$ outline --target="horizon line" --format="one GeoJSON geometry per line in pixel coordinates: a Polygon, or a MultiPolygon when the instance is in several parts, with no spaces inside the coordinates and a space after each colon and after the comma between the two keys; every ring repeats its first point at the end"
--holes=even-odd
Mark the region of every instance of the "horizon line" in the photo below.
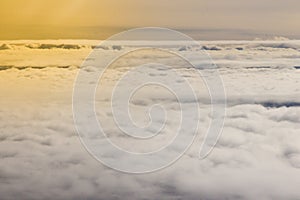
{"type": "MultiPolygon", "coordinates": [[[[79,26],[45,25],[1,25],[2,29],[0,36],[0,40],[47,40],[68,39],[76,39],[99,40],[103,40],[108,38],[118,33],[128,30],[136,28],[141,28],[143,27],[115,26],[79,26]]],[[[185,34],[196,40],[205,40],[209,41],[216,40],[253,40],[257,38],[262,39],[262,40],[277,37],[284,37],[290,39],[300,39],[300,35],[294,34],[283,34],[271,32],[266,32],[247,29],[225,28],[186,28],[174,27],[176,28],[164,27],[166,28],[184,33],[185,34]]]]}

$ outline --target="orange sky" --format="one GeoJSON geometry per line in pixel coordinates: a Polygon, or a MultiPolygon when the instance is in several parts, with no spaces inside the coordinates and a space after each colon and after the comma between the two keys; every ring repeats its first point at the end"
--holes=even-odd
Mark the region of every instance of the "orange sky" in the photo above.
{"type": "Polygon", "coordinates": [[[0,25],[4,26],[38,26],[42,25],[47,26],[51,25],[60,26],[98,26],[121,27],[131,27],[158,26],[170,28],[185,28],[242,29],[262,31],[267,33],[300,34],[300,28],[299,24],[300,14],[298,10],[300,6],[300,2],[296,0],[212,0],[154,0],[150,1],[146,0],[1,0],[0,5],[0,25]]]}

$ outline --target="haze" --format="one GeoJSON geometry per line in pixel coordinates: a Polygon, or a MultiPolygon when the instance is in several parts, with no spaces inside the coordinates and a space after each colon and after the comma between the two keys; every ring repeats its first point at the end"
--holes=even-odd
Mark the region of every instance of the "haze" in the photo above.
{"type": "Polygon", "coordinates": [[[296,0],[226,0],[222,1],[210,0],[161,0],[159,1],[133,0],[44,0],[2,0],[0,4],[0,24],[2,28],[0,38],[3,39],[28,37],[50,38],[63,36],[68,37],[92,37],[92,30],[82,30],[81,27],[106,27],[107,31],[102,28],[100,32],[118,32],[107,29],[109,28],[120,28],[124,29],[134,27],[156,26],[184,30],[232,30],[237,30],[249,33],[253,33],[299,37],[300,33],[300,29],[298,19],[300,19],[300,14],[298,10],[300,6],[300,2],[296,0]],[[77,28],[83,35],[76,33],[77,28]]]}

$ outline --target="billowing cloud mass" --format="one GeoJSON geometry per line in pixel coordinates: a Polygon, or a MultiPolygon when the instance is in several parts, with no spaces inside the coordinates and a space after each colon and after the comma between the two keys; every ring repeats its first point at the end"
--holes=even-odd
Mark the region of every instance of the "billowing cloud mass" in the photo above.
{"type": "MultiPolygon", "coordinates": [[[[223,80],[227,95],[227,112],[223,132],[218,143],[209,156],[202,160],[198,159],[199,149],[203,141],[205,132],[211,120],[209,98],[202,81],[197,80],[196,72],[208,70],[200,64],[197,69],[181,68],[185,75],[198,86],[200,105],[200,124],[197,138],[189,150],[177,162],[166,168],[154,173],[135,175],[120,173],[105,166],[96,160],[85,150],[78,137],[72,117],[72,91],[77,72],[83,60],[93,48],[105,55],[131,48],[123,45],[95,47],[97,41],[4,41],[0,46],[0,187],[1,199],[250,199],[299,199],[300,171],[300,86],[299,81],[300,69],[300,42],[278,39],[278,41],[265,41],[205,42],[200,49],[188,46],[174,46],[173,51],[182,51],[187,54],[206,49],[218,67],[223,80]]],[[[159,91],[151,92],[139,93],[139,100],[133,100],[130,105],[139,109],[155,104],[158,100],[163,101],[166,110],[172,113],[166,134],[161,136],[157,143],[150,143],[146,146],[138,143],[134,148],[142,151],[148,148],[156,148],[166,143],[176,122],[172,117],[179,115],[172,95],[167,95],[159,91]]],[[[105,87],[96,96],[97,115],[108,125],[113,125],[110,120],[111,114],[108,110],[109,102],[100,93],[110,89],[114,80],[125,69],[127,62],[119,62],[108,74],[105,87]]],[[[109,127],[106,130],[111,139],[126,148],[132,148],[131,144],[118,135],[116,130],[109,127]]],[[[97,70],[97,66],[83,66],[84,73],[92,73],[97,70]]],[[[166,77],[166,72],[159,70],[147,75],[166,77]]],[[[147,56],[132,56],[133,64],[139,59],[147,59],[147,56]]],[[[169,60],[171,65],[178,65],[169,60]]],[[[187,97],[185,104],[190,103],[187,97]]],[[[139,116],[133,119],[142,120],[139,116]]],[[[113,159],[115,155],[108,155],[113,159]]]]}

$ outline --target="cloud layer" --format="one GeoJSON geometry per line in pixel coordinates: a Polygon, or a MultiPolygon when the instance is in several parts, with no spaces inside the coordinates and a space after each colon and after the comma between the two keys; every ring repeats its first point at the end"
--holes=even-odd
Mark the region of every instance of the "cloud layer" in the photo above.
{"type": "MultiPolygon", "coordinates": [[[[42,44],[34,45],[29,42],[22,44],[7,43],[1,51],[5,55],[13,53],[17,56],[3,56],[0,64],[7,67],[0,71],[0,132],[0,193],[2,199],[213,199],[299,199],[300,171],[300,117],[299,97],[300,93],[299,76],[300,71],[294,67],[300,65],[299,42],[288,41],[270,42],[234,42],[230,43],[221,41],[204,44],[217,64],[223,79],[228,98],[228,108],[223,133],[216,147],[206,159],[198,160],[198,153],[211,119],[209,97],[202,82],[197,79],[195,69],[180,68],[187,77],[195,83],[200,101],[200,125],[197,138],[194,143],[181,159],[166,169],[154,173],[139,175],[124,174],[110,169],[97,161],[85,150],[77,135],[72,116],[72,86],[82,60],[93,44],[79,42],[72,48],[66,48],[60,44],[47,45],[52,49],[41,48],[42,44]],[[28,59],[22,62],[18,61],[18,56],[28,59]],[[74,66],[62,68],[56,66],[74,66]],[[76,58],[71,65],[69,61],[76,58]]],[[[172,128],[178,123],[175,119],[179,109],[172,95],[168,95],[159,90],[150,93],[149,89],[139,93],[131,103],[132,108],[140,110],[160,100],[173,117],[167,124],[166,134],[160,136],[156,143],[140,143],[132,149],[144,151],[165,144],[172,135],[172,128]]],[[[104,92],[109,92],[116,78],[125,70],[127,63],[120,62],[107,76],[105,87],[97,95],[97,114],[108,125],[106,130],[112,140],[125,148],[132,148],[132,143],[120,136],[119,132],[114,128],[109,109],[109,99],[102,98],[104,92]]],[[[105,55],[125,48],[116,49],[110,47],[103,49],[97,49],[105,55]]],[[[175,47],[175,51],[183,50],[190,54],[200,49],[175,47]]],[[[85,66],[85,73],[93,73],[97,68],[93,66],[85,66]]],[[[148,76],[165,76],[164,71],[158,70],[148,76]]],[[[143,121],[142,115],[138,115],[135,119],[143,121]]],[[[138,62],[139,56],[132,59],[133,63],[138,62]]],[[[186,104],[190,103],[187,98],[186,104]]]]}

